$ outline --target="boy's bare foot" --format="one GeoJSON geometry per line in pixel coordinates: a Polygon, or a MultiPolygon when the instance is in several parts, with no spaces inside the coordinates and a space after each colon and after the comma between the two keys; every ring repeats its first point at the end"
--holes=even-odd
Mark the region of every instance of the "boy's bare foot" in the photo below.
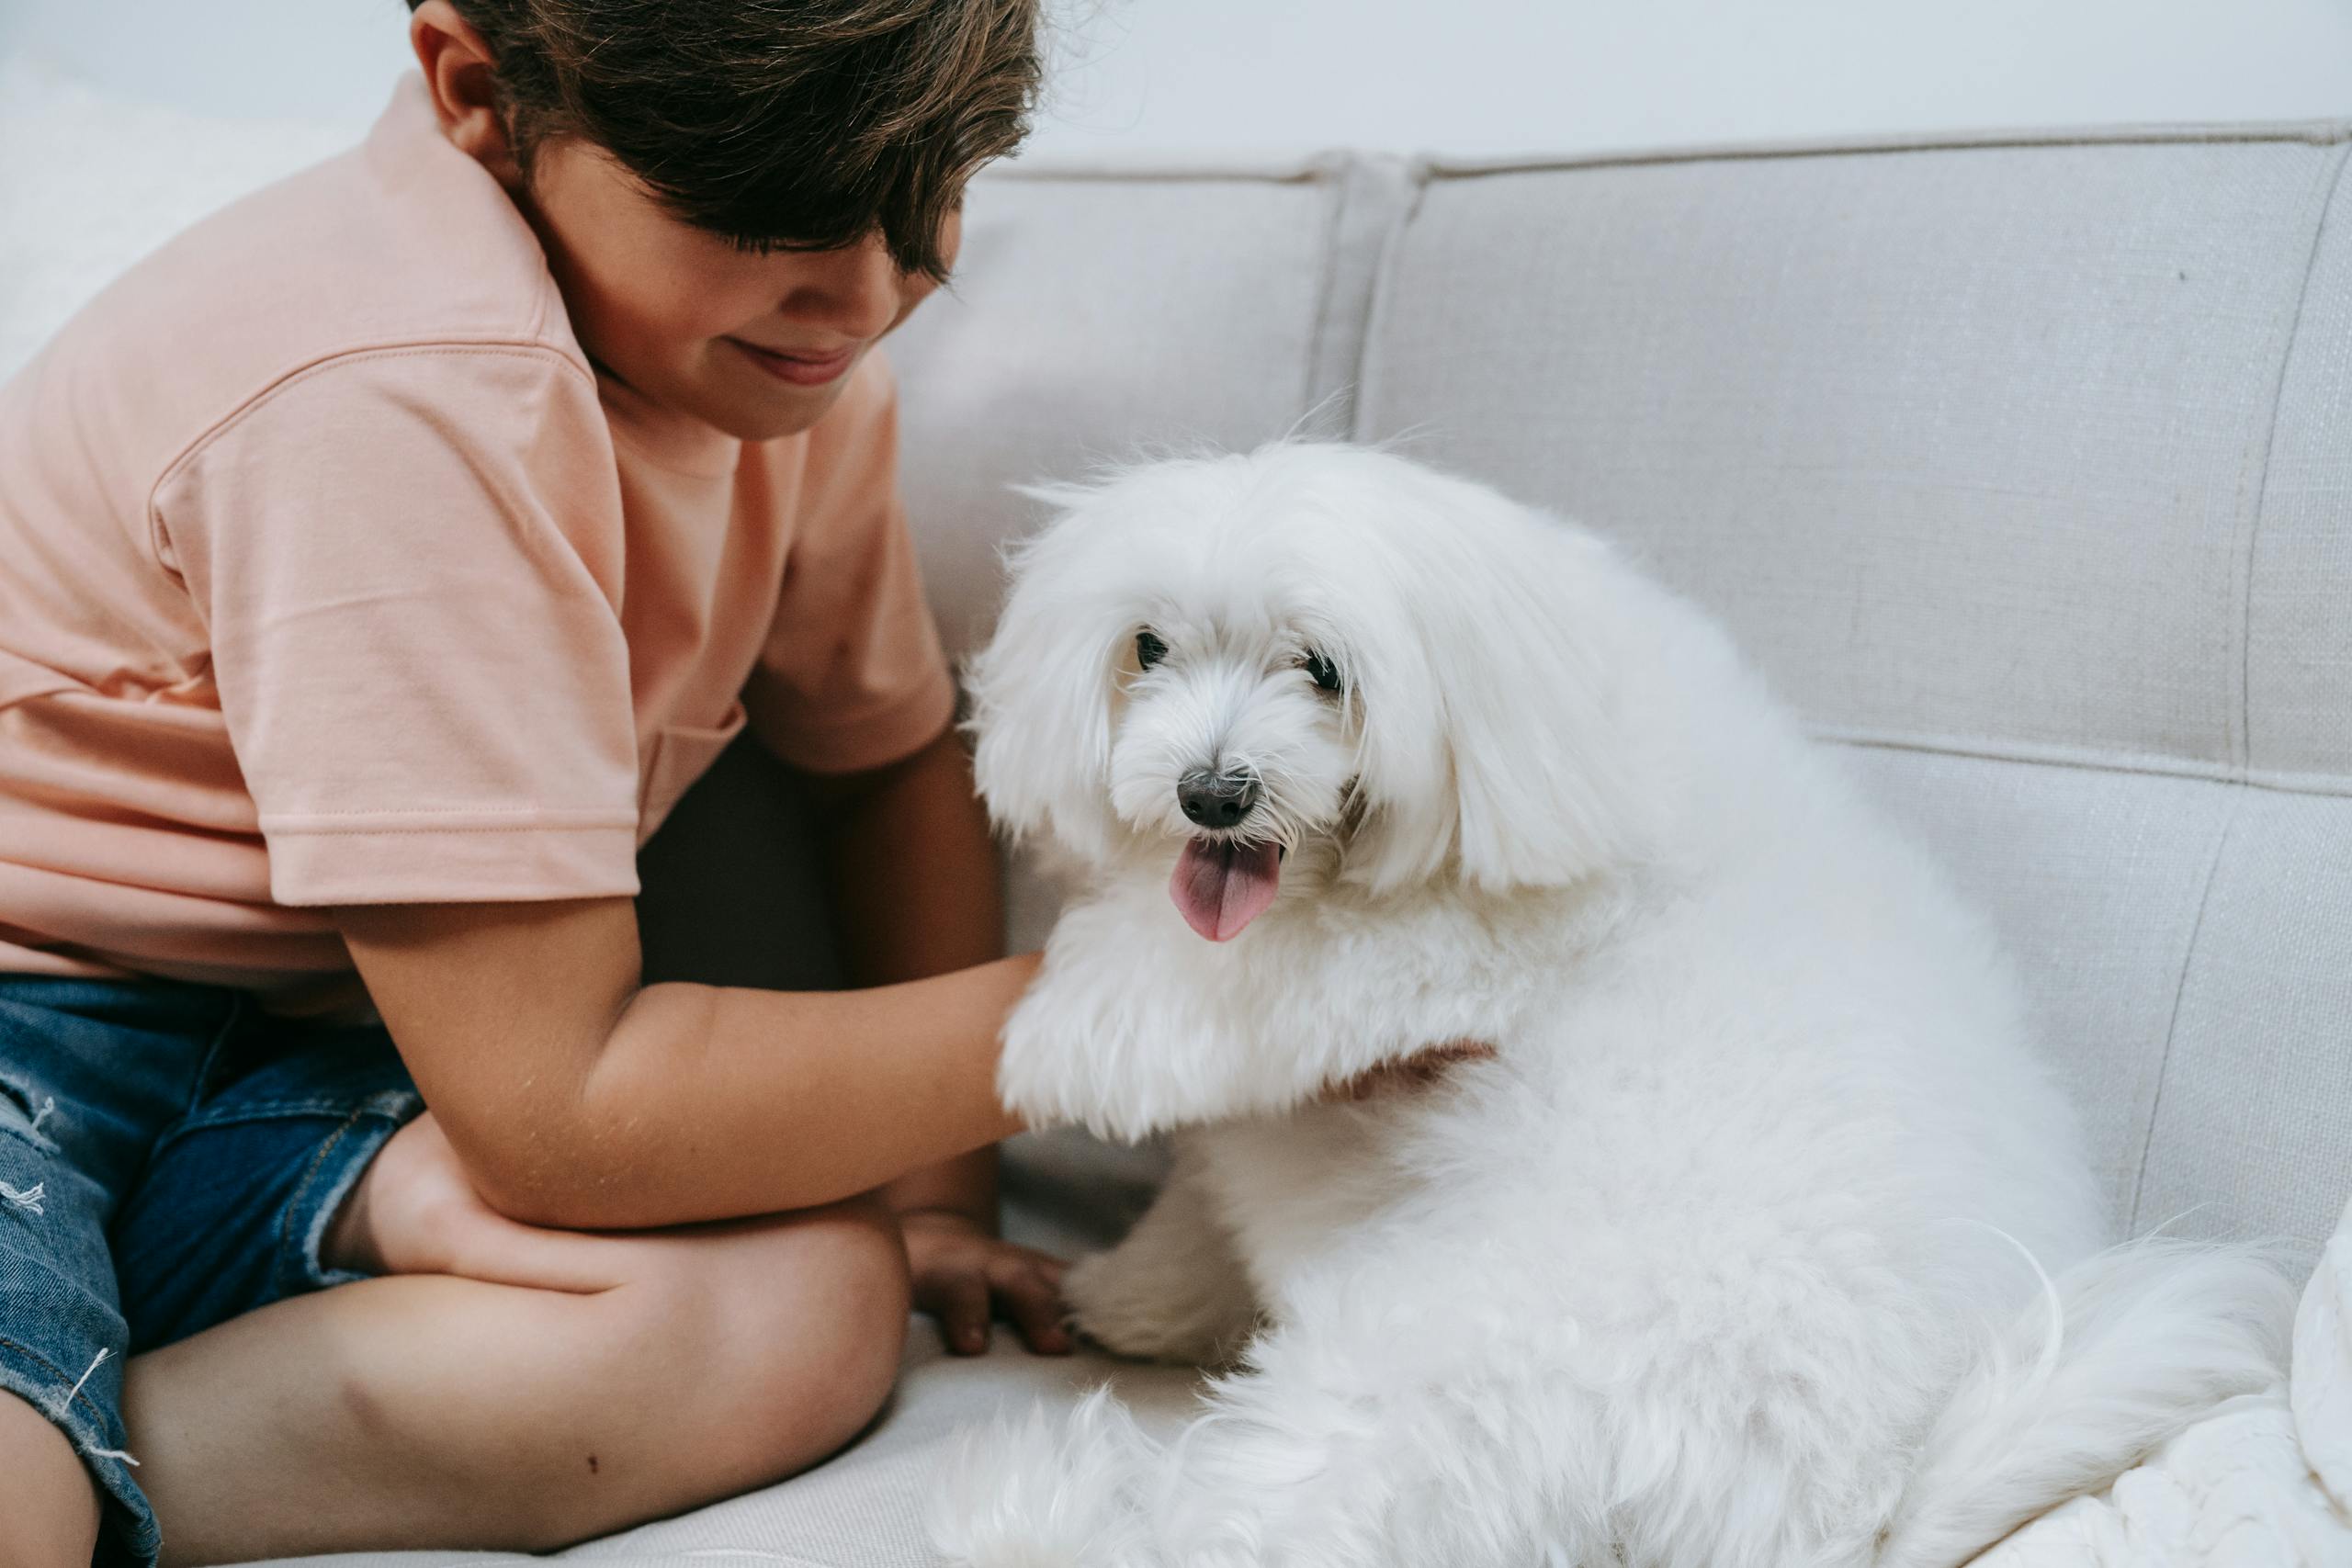
{"type": "Polygon", "coordinates": [[[547,1230],[512,1221],[489,1207],[473,1190],[437,1121],[429,1112],[400,1130],[368,1168],[322,1240],[322,1259],[327,1266],[373,1275],[452,1274],[482,1280],[572,1292],[595,1292],[620,1283],[606,1248],[581,1248],[582,1233],[547,1230]]]}
{"type": "Polygon", "coordinates": [[[850,1440],[878,1408],[896,1375],[910,1299],[904,1253],[894,1221],[876,1203],[844,1204],[794,1216],[644,1233],[589,1235],[515,1224],[476,1201],[430,1117],[401,1129],[378,1158],[335,1234],[342,1261],[390,1268],[392,1275],[282,1302],[130,1362],[124,1409],[141,1478],[164,1526],[166,1564],[232,1562],[349,1550],[451,1547],[546,1551],[770,1483],[815,1462],[850,1440]]]}

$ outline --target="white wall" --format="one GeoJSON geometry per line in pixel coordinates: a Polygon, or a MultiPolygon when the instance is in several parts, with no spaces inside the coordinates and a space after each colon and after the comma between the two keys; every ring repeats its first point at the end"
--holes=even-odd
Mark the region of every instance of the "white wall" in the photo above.
{"type": "Polygon", "coordinates": [[[1114,3],[1072,47],[1100,57],[1065,73],[1056,142],[1233,146],[1332,143],[1475,152],[1563,150],[1851,132],[2150,120],[2352,116],[2352,0],[1139,0],[1114,3]]]}
{"type": "MultiPolygon", "coordinates": [[[[2352,115],[2352,0],[1047,0],[1065,17],[1058,88],[1034,145],[1056,152],[1359,145],[1463,152],[1559,150],[1866,131],[2152,120],[2275,118],[2352,115]]],[[[0,54],[15,46],[107,85],[195,109],[331,118],[356,130],[371,118],[403,56],[401,0],[0,0],[0,54]]]]}

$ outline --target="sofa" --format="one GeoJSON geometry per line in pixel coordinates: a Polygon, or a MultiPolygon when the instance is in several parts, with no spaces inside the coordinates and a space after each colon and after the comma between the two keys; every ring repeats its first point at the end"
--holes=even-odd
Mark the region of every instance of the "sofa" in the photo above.
{"type": "MultiPolygon", "coordinates": [[[[2081,1108],[2118,1230],[2323,1239],[2352,1190],[2352,189],[2339,185],[2352,126],[2052,133],[1481,164],[1329,157],[1250,167],[1013,171],[975,194],[957,288],[910,321],[896,344],[906,412],[905,479],[942,627],[957,651],[984,637],[1001,588],[995,551],[1036,519],[1012,485],[1175,443],[1248,446],[1295,429],[1383,442],[1592,524],[1720,616],[1813,727],[1995,918],[2028,975],[2042,1039],[2081,1108]]],[[[1015,893],[1017,940],[1038,940],[1051,906],[1025,880],[1015,893]]]]}
{"type": "MultiPolygon", "coordinates": [[[[1813,728],[1995,919],[2026,973],[2041,1036],[2085,1119],[2116,1231],[2281,1238],[2308,1271],[2352,1193],[2352,188],[2342,182],[2352,124],[2012,133],[1487,162],[1350,156],[1080,168],[1012,164],[975,189],[957,281],[894,340],[904,403],[904,480],[941,626],[959,653],[984,637],[1001,587],[997,548],[1036,519],[1012,485],[1172,446],[1246,446],[1289,433],[1374,439],[1589,522],[1721,616],[1813,728]]],[[[562,1553],[605,1568],[911,1568],[933,1562],[921,1516],[930,1477],[962,1425],[1111,1379],[1155,1421],[1175,1420],[1193,1393],[1185,1373],[996,1350],[956,1360],[921,1326],[892,1406],[852,1450],[786,1484],[562,1553]]],[[[792,779],[739,748],[689,797],[646,853],[648,963],[655,974],[772,985],[827,984],[831,969],[792,779]]],[[[1068,1249],[1103,1245],[1148,1200],[1155,1156],[1057,1134],[1018,1140],[1007,1157],[1015,1232],[1068,1249]]],[[[1011,879],[1015,940],[1035,944],[1052,919],[1052,888],[1020,864],[1011,879]]],[[[522,1561],[487,1552],[305,1561],[424,1568],[522,1561]]]]}
{"type": "MultiPolygon", "coordinates": [[[[2026,974],[2041,1038],[2085,1119],[2117,1233],[2279,1238],[2306,1270],[2352,1196],[2352,186],[2340,186],[2352,126],[2333,124],[2020,133],[1480,163],[1327,156],[1243,164],[1007,169],[973,195],[957,285],[902,328],[895,347],[906,416],[904,478],[941,626],[958,652],[984,638],[1002,587],[997,549],[1037,520],[1013,485],[1175,445],[1245,446],[1291,432],[1382,441],[1595,525],[1726,623],[1813,728],[1995,919],[2026,974]]],[[[861,1447],[773,1491],[579,1550],[586,1560],[641,1565],[735,1561],[867,1568],[928,1563],[921,1500],[956,1427],[1107,1378],[1162,1421],[1184,1408],[1185,1380],[1158,1370],[1033,1361],[1006,1348],[978,1363],[949,1360],[919,1331],[898,1403],[861,1447]]],[[[743,935],[797,919],[781,873],[710,902],[728,846],[771,834],[768,866],[786,868],[785,781],[751,755],[730,757],[648,852],[648,931],[668,964],[733,963],[752,980],[781,944],[743,935]]],[[[1062,1247],[1100,1246],[1149,1195],[1149,1157],[1056,1135],[1010,1152],[1017,1227],[1062,1247]]],[[[1042,940],[1052,890],[1017,865],[1011,892],[1016,941],[1042,940]]]]}

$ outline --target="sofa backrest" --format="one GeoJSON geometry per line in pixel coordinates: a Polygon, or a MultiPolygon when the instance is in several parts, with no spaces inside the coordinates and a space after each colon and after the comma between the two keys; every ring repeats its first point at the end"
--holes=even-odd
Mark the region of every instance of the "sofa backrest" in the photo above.
{"type": "MultiPolygon", "coordinates": [[[[1010,486],[1172,445],[1250,446],[1296,428],[1382,440],[1594,525],[1724,618],[1781,690],[1997,919],[2027,973],[2045,1040],[2082,1107],[2120,1229],[2324,1236],[2352,1190],[2352,231],[2339,189],[2348,128],[2329,125],[2027,136],[1482,164],[1331,158],[1254,167],[1010,171],[975,191],[957,285],[901,333],[905,479],[942,623],[958,652],[983,637],[1001,589],[995,547],[1037,520],[1010,486]]],[[[1025,879],[1016,923],[1034,941],[1050,908],[1025,879]]]]}

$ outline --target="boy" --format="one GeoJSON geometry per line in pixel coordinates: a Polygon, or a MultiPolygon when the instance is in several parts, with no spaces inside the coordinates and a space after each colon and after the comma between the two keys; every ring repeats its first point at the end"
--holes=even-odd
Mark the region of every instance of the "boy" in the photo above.
{"type": "Polygon", "coordinates": [[[893,490],[893,392],[873,347],[948,271],[963,182],[1019,141],[1037,78],[1034,0],[411,0],[417,64],[365,145],[203,223],[113,287],[0,394],[0,1562],[210,1562],[358,1548],[554,1547],[783,1477],[846,1442],[888,1393],[910,1296],[974,1351],[994,1303],[1039,1350],[1062,1349],[1052,1262],[994,1240],[989,1145],[1013,1129],[991,1090],[997,1029],[1035,961],[1000,958],[995,874],[893,490]],[[633,853],[679,795],[742,725],[820,781],[854,993],[801,995],[639,983],[633,853]]]}

